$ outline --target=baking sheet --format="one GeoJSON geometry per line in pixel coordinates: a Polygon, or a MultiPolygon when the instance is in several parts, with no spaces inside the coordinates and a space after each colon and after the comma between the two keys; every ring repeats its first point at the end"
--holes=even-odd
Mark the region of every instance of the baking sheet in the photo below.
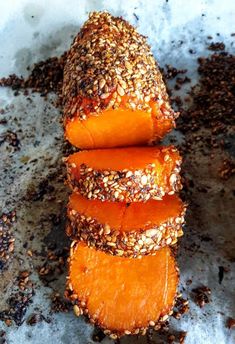
{"type": "MultiPolygon", "coordinates": [[[[39,278],[37,270],[43,258],[43,252],[50,242],[61,248],[66,242],[63,217],[68,192],[58,175],[61,164],[63,138],[59,110],[52,105],[53,95],[47,101],[38,94],[30,95],[31,101],[21,94],[14,98],[14,91],[0,87],[0,108],[9,108],[4,116],[7,120],[7,125],[0,126],[0,135],[8,129],[16,132],[20,141],[20,150],[15,150],[7,144],[0,146],[0,176],[1,184],[0,193],[1,211],[6,212],[16,209],[17,219],[14,227],[16,240],[14,256],[9,268],[0,277],[0,312],[5,308],[7,298],[14,288],[13,284],[19,270],[29,269],[33,273],[29,276],[35,285],[35,293],[25,315],[25,319],[36,311],[51,319],[50,323],[43,321],[30,327],[25,320],[21,326],[14,325],[7,327],[5,323],[0,322],[0,330],[6,331],[7,343],[32,343],[36,344],[57,343],[81,344],[92,343],[93,327],[85,322],[83,318],[76,319],[71,312],[50,314],[51,306],[50,297],[54,290],[63,293],[65,281],[65,274],[60,274],[46,286],[39,278]],[[49,183],[54,189],[55,200],[46,195],[33,202],[27,196],[38,189],[40,182],[48,177],[52,176],[49,183]],[[50,214],[60,215],[60,221],[55,224],[51,219],[50,214]],[[38,253],[30,257],[27,253],[29,249],[38,253]]],[[[146,35],[161,66],[168,64],[181,68],[187,68],[193,84],[197,81],[197,57],[210,54],[206,48],[208,35],[226,44],[226,50],[235,53],[231,33],[235,31],[235,3],[231,0],[219,1],[215,0],[195,2],[191,0],[171,1],[98,1],[50,0],[44,1],[1,1],[0,22],[0,77],[14,73],[25,76],[28,72],[27,66],[51,56],[59,56],[68,46],[91,10],[107,10],[116,15],[121,15],[138,27],[138,31],[146,35]],[[188,49],[193,49],[196,54],[190,54],[188,49]]],[[[197,186],[210,185],[210,192],[206,194],[195,191],[192,197],[198,208],[189,211],[188,222],[180,247],[179,262],[181,273],[181,289],[190,302],[190,312],[178,321],[172,318],[171,327],[177,331],[187,331],[186,344],[235,344],[235,331],[225,328],[227,317],[235,317],[235,262],[234,205],[230,189],[235,180],[222,181],[216,176],[217,164],[211,168],[209,158],[202,155],[196,147],[185,158],[185,166],[189,175],[197,186]],[[202,284],[212,289],[211,302],[201,310],[193,300],[192,289],[202,284]],[[228,271],[220,285],[218,277],[218,266],[224,266],[228,271]],[[187,287],[187,280],[192,280],[192,284],[187,287]],[[201,240],[207,236],[211,240],[201,240]],[[220,190],[224,189],[223,199],[220,190]]],[[[147,343],[147,337],[133,338],[126,337],[120,341],[126,343],[147,343]]],[[[180,143],[185,139],[179,132],[173,135],[180,143]]],[[[153,343],[164,342],[154,334],[153,343]]],[[[105,338],[102,343],[113,342],[105,338]]],[[[187,88],[182,91],[186,94],[187,88]]]]}

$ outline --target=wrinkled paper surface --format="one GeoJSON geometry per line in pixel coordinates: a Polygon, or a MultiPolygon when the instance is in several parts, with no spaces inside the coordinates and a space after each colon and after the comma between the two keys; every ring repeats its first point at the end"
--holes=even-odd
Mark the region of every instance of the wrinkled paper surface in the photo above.
{"type": "MultiPolygon", "coordinates": [[[[59,55],[66,50],[90,11],[106,9],[115,15],[121,15],[137,27],[139,32],[147,36],[160,65],[170,64],[178,68],[187,68],[193,84],[197,81],[197,57],[210,54],[206,48],[207,36],[211,35],[214,41],[223,41],[228,51],[235,53],[234,38],[229,35],[235,31],[235,2],[231,0],[192,1],[194,0],[145,1],[137,0],[133,1],[59,0],[39,1],[12,0],[1,2],[0,19],[0,77],[14,73],[27,76],[27,66],[51,56],[59,55]],[[193,49],[196,54],[190,54],[188,49],[193,49]]],[[[17,210],[15,257],[7,272],[1,276],[0,287],[4,292],[0,301],[0,310],[4,309],[6,299],[12,288],[12,281],[18,270],[31,269],[36,293],[26,315],[30,315],[36,306],[46,317],[50,310],[50,296],[53,288],[58,289],[63,293],[65,274],[47,288],[40,281],[34,267],[38,262],[36,257],[28,258],[22,246],[33,232],[36,237],[29,247],[41,251],[46,240],[56,237],[57,243],[62,246],[65,239],[63,232],[64,225],[52,230],[47,218],[48,214],[61,212],[68,196],[65,186],[56,182],[52,185],[58,190],[55,201],[30,202],[21,200],[31,188],[37,188],[39,182],[57,170],[61,163],[63,134],[59,111],[51,105],[52,94],[47,101],[38,94],[30,95],[31,101],[27,100],[25,96],[14,97],[12,89],[0,88],[0,109],[8,106],[9,110],[5,116],[8,122],[6,126],[0,126],[0,134],[7,129],[17,132],[21,142],[21,149],[13,153],[1,146],[0,177],[1,181],[0,202],[3,211],[17,210]],[[19,256],[23,262],[19,262],[19,256]]],[[[210,192],[205,194],[195,194],[194,198],[199,206],[193,222],[194,214],[190,214],[190,224],[185,229],[186,234],[180,242],[179,264],[181,272],[181,289],[190,302],[190,312],[179,321],[173,319],[170,326],[178,331],[182,330],[188,332],[186,344],[235,344],[235,330],[228,330],[225,325],[228,316],[235,317],[235,284],[234,253],[235,249],[233,228],[234,218],[234,208],[230,191],[232,181],[224,184],[212,177],[208,164],[209,157],[204,157],[199,154],[192,163],[188,162],[188,173],[197,185],[210,185],[210,192]],[[212,302],[201,309],[193,302],[192,289],[202,284],[212,289],[212,302]],[[218,278],[218,266],[223,266],[229,269],[220,285],[218,278]],[[207,235],[213,240],[205,241],[201,240],[202,235],[207,235]],[[220,197],[220,191],[223,187],[225,191],[224,199],[220,197]],[[193,282],[189,287],[185,284],[190,278],[193,282]]],[[[78,320],[72,313],[59,313],[52,315],[52,323],[41,322],[31,327],[24,322],[20,327],[12,326],[8,328],[0,321],[0,328],[6,331],[7,342],[14,344],[26,343],[41,344],[55,343],[76,344],[92,343],[91,335],[94,328],[87,324],[81,316],[78,320]]],[[[121,339],[121,343],[146,343],[146,338],[127,338],[121,339]]],[[[179,133],[175,133],[177,140],[181,143],[185,138],[179,133]]],[[[152,340],[156,343],[162,342],[157,338],[152,340]]],[[[103,343],[112,342],[106,338],[103,343]]],[[[189,85],[182,92],[186,93],[189,85]]]]}

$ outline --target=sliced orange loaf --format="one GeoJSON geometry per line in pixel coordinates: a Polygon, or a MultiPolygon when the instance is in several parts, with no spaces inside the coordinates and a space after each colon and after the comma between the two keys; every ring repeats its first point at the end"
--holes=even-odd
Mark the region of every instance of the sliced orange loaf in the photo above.
{"type": "Polygon", "coordinates": [[[160,249],[155,256],[146,256],[139,259],[126,258],[114,256],[105,253],[88,247],[81,243],[73,242],[71,248],[69,263],[69,274],[66,295],[74,303],[74,310],[76,315],[84,314],[94,323],[103,329],[104,333],[115,339],[125,334],[136,334],[140,333],[144,334],[149,326],[155,327],[156,324],[167,319],[168,315],[172,313],[177,291],[178,279],[178,269],[175,261],[171,254],[171,250],[167,247],[160,249]]]}
{"type": "Polygon", "coordinates": [[[73,190],[81,194],[89,199],[98,199],[104,201],[120,201],[131,202],[146,201],[150,199],[160,200],[166,194],[173,194],[181,189],[181,185],[179,172],[180,170],[181,158],[177,150],[172,146],[166,147],[134,147],[110,149],[83,151],[78,152],[71,155],[65,159],[67,165],[68,177],[68,181],[73,190]]]}
{"type": "Polygon", "coordinates": [[[121,18],[116,18],[105,12],[93,12],[85,23],[76,37],[68,53],[64,71],[63,91],[65,136],[73,146],[83,149],[89,149],[139,145],[149,144],[160,139],[175,126],[175,119],[178,114],[173,111],[169,104],[168,96],[158,67],[144,36],[137,33],[133,26],[121,18]]]}
{"type": "Polygon", "coordinates": [[[74,239],[81,240],[87,244],[114,255],[130,257],[137,257],[142,255],[153,254],[162,247],[168,245],[173,245],[177,242],[177,238],[183,235],[182,226],[184,222],[185,206],[178,196],[174,195],[170,196],[164,196],[162,201],[150,200],[144,203],[138,202],[131,203],[117,202],[103,202],[99,200],[90,200],[78,194],[73,193],[70,198],[67,213],[69,221],[67,228],[67,234],[74,239]]]}

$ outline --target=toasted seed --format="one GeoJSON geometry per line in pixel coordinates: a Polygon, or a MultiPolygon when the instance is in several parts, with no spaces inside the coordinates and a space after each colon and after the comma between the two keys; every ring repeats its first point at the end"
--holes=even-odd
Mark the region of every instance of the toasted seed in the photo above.
{"type": "Polygon", "coordinates": [[[123,96],[125,93],[124,89],[119,85],[118,84],[117,91],[120,96],[123,96]]]}
{"type": "Polygon", "coordinates": [[[142,185],[146,185],[148,181],[148,179],[146,175],[143,175],[141,178],[141,183],[142,185]]]}
{"type": "Polygon", "coordinates": [[[169,315],[164,315],[161,320],[163,321],[161,322],[165,322],[169,317],[169,315]]]}
{"type": "Polygon", "coordinates": [[[128,178],[132,176],[132,171],[128,171],[126,174],[126,178],[128,178]]]}
{"type": "Polygon", "coordinates": [[[102,89],[105,85],[106,83],[105,79],[101,79],[99,82],[99,88],[102,89]]]}
{"type": "Polygon", "coordinates": [[[158,233],[158,230],[156,229],[149,229],[151,230],[147,230],[145,233],[146,236],[148,237],[152,237],[158,233]]]}
{"type": "Polygon", "coordinates": [[[82,313],[80,313],[80,307],[79,309],[78,305],[74,305],[73,309],[76,316],[78,316],[82,313]]]}
{"type": "Polygon", "coordinates": [[[105,99],[109,97],[110,95],[110,93],[105,93],[100,96],[101,99],[105,99]]]}
{"type": "Polygon", "coordinates": [[[110,338],[114,340],[116,340],[118,338],[116,334],[110,334],[110,338]]]}

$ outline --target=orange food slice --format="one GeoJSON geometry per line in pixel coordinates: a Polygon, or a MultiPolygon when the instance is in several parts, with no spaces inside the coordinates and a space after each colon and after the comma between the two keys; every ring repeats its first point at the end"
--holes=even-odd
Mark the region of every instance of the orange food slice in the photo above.
{"type": "Polygon", "coordinates": [[[146,201],[150,199],[160,200],[166,194],[173,194],[181,189],[179,170],[180,171],[181,158],[178,152],[172,145],[168,147],[132,147],[126,148],[83,151],[72,154],[66,159],[69,183],[73,190],[85,196],[90,199],[99,199],[103,201],[120,201],[131,202],[146,201]]]}
{"type": "Polygon", "coordinates": [[[88,20],[81,29],[67,54],[67,59],[64,70],[63,91],[65,137],[75,146],[82,149],[93,149],[148,144],[160,139],[175,126],[175,118],[179,115],[172,110],[161,74],[147,43],[146,38],[137,33],[134,27],[121,18],[116,18],[107,13],[100,13],[96,12],[91,14],[88,20]]]}
{"type": "Polygon", "coordinates": [[[142,255],[152,254],[160,248],[166,245],[173,245],[177,242],[177,238],[183,235],[182,226],[184,222],[185,206],[178,196],[174,195],[170,196],[164,196],[162,201],[150,200],[144,203],[138,202],[131,203],[117,202],[103,202],[99,200],[90,200],[78,194],[73,193],[70,198],[67,211],[69,222],[67,229],[67,234],[75,239],[82,240],[87,244],[115,255],[123,256],[136,257],[142,255]]]}
{"type": "Polygon", "coordinates": [[[162,319],[165,320],[172,309],[176,295],[178,280],[178,270],[174,259],[171,254],[171,250],[167,247],[160,250],[153,256],[145,256],[140,259],[126,258],[113,256],[86,246],[82,243],[78,244],[73,242],[70,254],[69,267],[68,288],[66,295],[74,302],[74,310],[77,315],[82,314],[86,314],[90,319],[90,321],[98,325],[104,330],[106,334],[111,334],[112,339],[124,334],[139,333],[144,331],[149,326],[153,326],[162,319]]]}
{"type": "Polygon", "coordinates": [[[175,127],[175,123],[173,119],[166,119],[160,112],[158,118],[154,120],[152,114],[144,111],[136,110],[135,111],[127,108],[122,109],[108,110],[104,111],[98,116],[90,116],[85,120],[80,120],[78,116],[76,116],[72,119],[65,120],[65,138],[73,145],[81,149],[88,149],[107,148],[127,146],[150,144],[163,138],[171,129],[175,127]]]}

